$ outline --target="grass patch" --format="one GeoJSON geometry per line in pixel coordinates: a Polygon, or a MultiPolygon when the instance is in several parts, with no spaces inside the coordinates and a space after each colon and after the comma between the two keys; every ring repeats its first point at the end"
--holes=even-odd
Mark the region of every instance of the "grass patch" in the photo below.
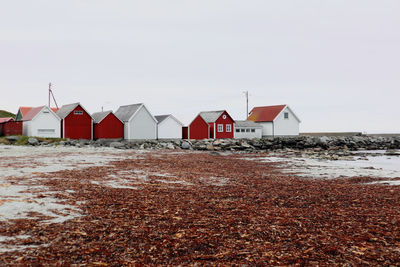
{"type": "MultiPolygon", "coordinates": [[[[21,146],[30,144],[28,142],[28,141],[30,137],[28,136],[20,136],[19,134],[18,139],[18,140],[14,142],[11,142],[6,139],[6,137],[0,137],[0,144],[11,145],[17,145],[21,146]]],[[[33,137],[35,138],[40,142],[45,142],[50,144],[62,141],[66,141],[66,139],[62,138],[49,138],[37,137],[33,137]]]]}
{"type": "Polygon", "coordinates": [[[0,118],[11,117],[15,119],[16,115],[10,112],[4,110],[0,110],[0,118]]]}
{"type": "Polygon", "coordinates": [[[4,137],[0,137],[0,144],[10,145],[11,144],[10,141],[9,141],[4,137]]]}

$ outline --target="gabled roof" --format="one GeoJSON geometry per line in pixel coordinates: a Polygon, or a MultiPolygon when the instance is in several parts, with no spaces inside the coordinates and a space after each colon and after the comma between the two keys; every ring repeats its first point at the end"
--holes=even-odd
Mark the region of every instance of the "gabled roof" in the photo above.
{"type": "Polygon", "coordinates": [[[238,127],[249,127],[262,128],[262,126],[261,125],[249,120],[245,120],[243,121],[235,121],[235,126],[238,127]]]}
{"type": "Polygon", "coordinates": [[[14,118],[10,117],[5,117],[7,118],[0,118],[0,123],[2,123],[10,121],[14,121],[14,118]]]}
{"type": "Polygon", "coordinates": [[[137,103],[139,104],[134,104],[122,106],[121,105],[115,113],[115,114],[120,120],[124,122],[128,122],[133,115],[139,110],[142,105],[143,107],[143,103],[137,103]]]}
{"type": "Polygon", "coordinates": [[[219,111],[210,111],[200,112],[199,114],[203,119],[205,121],[208,123],[212,123],[216,121],[225,111],[226,110],[221,110],[219,111]]]}
{"type": "Polygon", "coordinates": [[[155,118],[158,122],[158,124],[162,123],[163,121],[169,117],[170,117],[174,120],[179,124],[183,126],[183,123],[181,122],[171,114],[166,114],[168,115],[160,115],[154,116],[155,118]]]}
{"type": "MultiPolygon", "coordinates": [[[[35,107],[30,109],[29,112],[24,115],[22,119],[24,121],[28,121],[32,120],[35,116],[45,108],[47,109],[49,107],[45,106],[41,106],[39,107],[35,107]]],[[[51,110],[56,116],[55,110],[57,110],[57,108],[51,108],[51,110]]]]}
{"type": "MultiPolygon", "coordinates": [[[[18,112],[20,113],[22,117],[18,119],[23,120],[31,120],[41,109],[38,108],[42,108],[45,106],[41,106],[39,107],[20,107],[18,112]],[[35,109],[34,113],[31,113],[33,109],[35,109]],[[33,114],[35,115],[32,115],[33,114]],[[29,117],[26,117],[27,116],[29,117]]],[[[51,109],[55,114],[58,110],[58,108],[51,108],[51,109]]]]}
{"type": "Polygon", "coordinates": [[[93,113],[92,115],[94,122],[95,123],[99,123],[111,113],[113,112],[111,111],[103,111],[105,112],[101,112],[93,113]]]}
{"type": "Polygon", "coordinates": [[[25,121],[29,121],[33,119],[44,107],[45,106],[42,106],[38,107],[34,107],[30,108],[30,110],[24,115],[23,116],[22,120],[25,121]]]}
{"type": "Polygon", "coordinates": [[[75,103],[64,105],[59,109],[58,110],[56,114],[62,119],[65,119],[75,108],[79,106],[90,116],[91,116],[89,112],[87,112],[85,108],[78,102],[79,103],[75,103]]]}
{"type": "Polygon", "coordinates": [[[274,106],[269,106],[255,107],[251,110],[250,115],[248,119],[249,120],[257,122],[272,122],[282,111],[287,105],[276,105],[274,106]]]}
{"type": "Polygon", "coordinates": [[[24,116],[34,107],[19,107],[19,111],[20,111],[22,116],[24,116]]]}
{"type": "Polygon", "coordinates": [[[63,119],[69,115],[76,107],[80,105],[79,101],[78,103],[76,103],[64,105],[57,111],[57,115],[62,119],[63,119]]]}
{"type": "Polygon", "coordinates": [[[158,122],[159,123],[160,123],[170,116],[171,115],[157,115],[155,116],[154,116],[158,122]]]}

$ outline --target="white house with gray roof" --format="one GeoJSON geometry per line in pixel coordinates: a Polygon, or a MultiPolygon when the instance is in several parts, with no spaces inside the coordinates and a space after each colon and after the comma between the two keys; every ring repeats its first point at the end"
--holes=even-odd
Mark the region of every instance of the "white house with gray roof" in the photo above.
{"type": "Polygon", "coordinates": [[[115,116],[124,122],[124,138],[127,140],[136,140],[153,139],[157,139],[157,126],[158,122],[143,103],[121,106],[119,108],[115,113],[115,116]]]}
{"type": "Polygon", "coordinates": [[[235,123],[234,138],[237,139],[245,139],[262,138],[262,125],[260,125],[252,121],[247,120],[241,121],[236,120],[235,123]]]}
{"type": "Polygon", "coordinates": [[[182,139],[182,130],[183,124],[171,114],[167,114],[169,115],[159,115],[155,116],[155,117],[158,122],[158,130],[157,135],[158,139],[182,139]]]}

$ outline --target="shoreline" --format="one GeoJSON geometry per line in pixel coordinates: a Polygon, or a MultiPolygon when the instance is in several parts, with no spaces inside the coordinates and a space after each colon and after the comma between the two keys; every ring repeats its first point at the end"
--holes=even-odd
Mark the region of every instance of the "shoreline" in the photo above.
{"type": "Polygon", "coordinates": [[[56,146],[93,147],[112,147],[120,149],[174,149],[193,150],[216,151],[230,151],[261,152],[272,151],[284,149],[309,150],[314,150],[315,152],[326,151],[332,151],[383,150],[400,149],[400,136],[320,136],[322,137],[314,136],[281,137],[272,138],[254,139],[214,139],[192,140],[181,139],[171,140],[139,140],[135,141],[119,140],[109,140],[105,139],[93,140],[50,139],[19,136],[8,136],[0,138],[0,144],[16,145],[45,146],[52,147],[56,146]]]}

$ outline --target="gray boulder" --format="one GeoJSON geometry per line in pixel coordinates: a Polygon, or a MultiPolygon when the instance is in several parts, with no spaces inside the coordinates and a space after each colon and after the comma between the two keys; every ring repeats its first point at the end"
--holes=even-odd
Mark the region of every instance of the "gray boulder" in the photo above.
{"type": "Polygon", "coordinates": [[[120,148],[124,147],[124,144],[120,142],[111,142],[109,146],[115,148],[120,148]]]}
{"type": "Polygon", "coordinates": [[[168,143],[166,147],[168,149],[175,149],[174,145],[172,143],[168,143]]]}
{"type": "Polygon", "coordinates": [[[191,147],[191,146],[188,142],[184,141],[183,143],[182,141],[181,148],[184,149],[190,149],[191,147]]]}
{"type": "Polygon", "coordinates": [[[17,136],[6,136],[5,139],[11,142],[14,142],[19,140],[19,137],[17,136]]]}
{"type": "Polygon", "coordinates": [[[28,139],[28,143],[33,146],[40,144],[39,143],[39,141],[35,138],[31,137],[28,139]]]}

